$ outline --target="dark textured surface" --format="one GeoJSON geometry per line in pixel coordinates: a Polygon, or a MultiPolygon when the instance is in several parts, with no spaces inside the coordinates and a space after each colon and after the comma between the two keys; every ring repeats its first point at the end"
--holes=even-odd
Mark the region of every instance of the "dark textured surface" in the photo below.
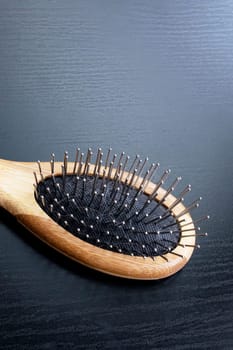
{"type": "Polygon", "coordinates": [[[193,193],[188,197],[203,195],[202,212],[211,214],[212,219],[202,227],[209,232],[209,237],[202,240],[201,250],[196,252],[188,265],[182,271],[171,278],[158,282],[135,282],[111,278],[84,268],[67,260],[38,241],[5,212],[1,210],[0,279],[0,349],[233,349],[233,263],[232,258],[233,242],[232,233],[233,164],[232,159],[233,111],[233,6],[232,1],[93,1],[8,1],[0,0],[0,141],[1,157],[18,160],[46,160],[52,151],[62,158],[63,150],[73,151],[77,145],[85,149],[99,145],[106,149],[111,145],[117,151],[125,150],[131,154],[148,155],[152,161],[160,161],[163,167],[170,166],[175,175],[182,175],[185,182],[193,185],[193,193]]]}
{"type": "Polygon", "coordinates": [[[119,184],[120,191],[114,194],[116,181],[106,180],[103,182],[99,177],[97,181],[95,176],[81,176],[78,181],[76,175],[67,175],[65,178],[65,186],[63,189],[63,178],[60,176],[49,177],[40,182],[37,187],[35,197],[38,203],[45,212],[56,222],[74,235],[81,239],[101,248],[125,254],[152,258],[159,255],[161,256],[176,248],[181,236],[180,226],[176,220],[167,209],[163,205],[158,206],[158,202],[154,201],[147,212],[154,211],[150,216],[146,217],[143,208],[149,197],[144,194],[139,195],[137,202],[131,208],[131,204],[138,193],[134,187],[128,188],[122,184],[119,184]],[[105,184],[106,187],[103,193],[103,184],[105,184]],[[94,195],[93,186],[95,186],[96,192],[94,195]],[[117,199],[114,205],[113,198],[117,199]],[[126,209],[124,203],[129,206],[126,209]],[[104,193],[103,198],[99,195],[104,193]],[[56,188],[59,184],[59,190],[56,188]],[[138,215],[134,215],[137,211],[138,215]]]}

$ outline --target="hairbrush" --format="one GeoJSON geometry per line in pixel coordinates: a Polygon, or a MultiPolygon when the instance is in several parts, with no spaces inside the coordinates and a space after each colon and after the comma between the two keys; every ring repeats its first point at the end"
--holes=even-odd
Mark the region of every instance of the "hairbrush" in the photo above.
{"type": "Polygon", "coordinates": [[[196,241],[196,236],[206,236],[208,233],[196,233],[201,229],[196,225],[210,216],[205,216],[193,221],[190,212],[199,206],[200,197],[187,206],[183,204],[185,195],[191,191],[191,185],[187,186],[175,197],[173,192],[180,182],[182,177],[177,177],[164,189],[163,187],[168,180],[170,173],[170,168],[158,176],[159,163],[153,163],[148,167],[148,157],[143,160],[137,154],[133,161],[123,152],[117,157],[110,147],[105,157],[100,147],[94,155],[90,147],[85,156],[78,147],[73,162],[68,161],[68,152],[64,152],[64,160],[60,162],[55,161],[55,154],[51,155],[50,161],[46,162],[29,163],[0,160],[0,205],[12,214],[18,221],[35,235],[50,246],[70,258],[92,268],[109,274],[132,279],[158,279],[168,277],[184,267],[189,260],[195,248],[200,248],[196,241]],[[152,180],[156,175],[157,181],[152,180]]]}

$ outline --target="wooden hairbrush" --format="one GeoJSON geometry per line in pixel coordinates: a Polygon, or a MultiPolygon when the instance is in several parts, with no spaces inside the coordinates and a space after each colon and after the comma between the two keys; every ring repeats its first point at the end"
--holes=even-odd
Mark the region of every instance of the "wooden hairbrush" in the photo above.
{"type": "Polygon", "coordinates": [[[142,161],[138,154],[130,165],[129,158],[123,151],[118,158],[109,148],[105,158],[100,148],[94,158],[92,150],[88,149],[86,156],[77,149],[74,162],[68,162],[68,153],[65,151],[63,163],[55,162],[55,157],[53,153],[49,162],[26,163],[0,160],[0,205],[12,214],[24,226],[40,239],[58,251],[70,258],[92,268],[109,274],[132,279],[157,279],[164,278],[173,274],[182,268],[189,260],[195,247],[200,247],[196,242],[196,237],[208,234],[195,232],[200,229],[195,224],[210,217],[206,216],[193,222],[190,212],[193,208],[198,208],[201,197],[186,207],[183,203],[184,196],[191,190],[190,185],[186,186],[176,198],[172,193],[182,178],[178,177],[165,189],[161,188],[169,176],[170,170],[166,170],[155,183],[151,180],[157,173],[160,164],[153,164],[146,170],[148,159],[142,161]]]}

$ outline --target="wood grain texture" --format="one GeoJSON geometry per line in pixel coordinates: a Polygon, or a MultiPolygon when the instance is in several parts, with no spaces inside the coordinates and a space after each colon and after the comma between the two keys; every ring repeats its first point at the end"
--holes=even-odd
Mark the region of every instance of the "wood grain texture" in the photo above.
{"type": "Polygon", "coordinates": [[[108,277],[81,267],[58,254],[30,234],[5,211],[0,211],[0,349],[24,349],[127,349],[228,350],[233,348],[232,322],[233,316],[233,234],[232,230],[233,166],[232,157],[233,111],[233,60],[233,5],[231,0],[161,1],[106,1],[102,0],[30,1],[0,0],[0,142],[1,158],[23,161],[47,160],[52,151],[60,158],[66,149],[71,153],[78,144],[85,152],[88,147],[113,147],[116,152],[138,153],[171,168],[194,188],[187,203],[199,195],[203,195],[202,214],[211,214],[211,220],[201,228],[209,233],[208,239],[199,241],[201,249],[195,253],[186,268],[174,276],[159,282],[131,281],[108,277]]]}

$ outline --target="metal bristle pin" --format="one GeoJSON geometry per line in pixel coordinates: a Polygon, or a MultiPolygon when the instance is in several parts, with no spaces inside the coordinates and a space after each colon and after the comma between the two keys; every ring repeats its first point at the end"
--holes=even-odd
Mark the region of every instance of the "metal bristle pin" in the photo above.
{"type": "Polygon", "coordinates": [[[199,228],[195,224],[210,217],[206,215],[193,222],[188,212],[198,207],[201,197],[186,207],[182,204],[184,197],[191,189],[190,185],[181,190],[179,197],[174,197],[172,193],[180,183],[182,177],[178,177],[169,185],[166,190],[162,188],[170,177],[170,169],[165,171],[162,176],[153,182],[160,164],[152,164],[146,169],[148,158],[142,159],[137,155],[130,164],[130,157],[123,152],[118,156],[110,148],[105,157],[100,147],[96,154],[89,148],[86,155],[77,148],[73,163],[69,161],[68,152],[65,152],[63,164],[60,164],[60,174],[57,175],[54,164],[55,156],[53,152],[50,160],[51,172],[50,176],[44,176],[40,162],[38,160],[39,176],[35,175],[35,197],[40,206],[51,218],[68,231],[82,240],[100,248],[110,251],[131,256],[155,259],[157,256],[169,262],[169,256],[173,255],[182,259],[186,247],[200,248],[198,244],[187,241],[188,237],[197,236],[206,236],[206,233],[196,233],[199,228]]]}

